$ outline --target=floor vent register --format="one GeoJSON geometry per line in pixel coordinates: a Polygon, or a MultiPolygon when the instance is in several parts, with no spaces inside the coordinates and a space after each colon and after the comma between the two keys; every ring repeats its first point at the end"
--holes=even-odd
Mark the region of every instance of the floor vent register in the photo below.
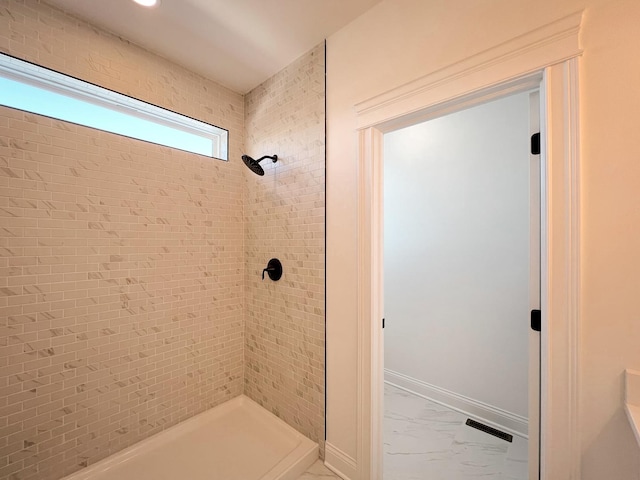
{"type": "Polygon", "coordinates": [[[466,425],[484,432],[494,436],[511,443],[514,440],[512,435],[486,425],[471,419],[467,419],[466,425]]]}

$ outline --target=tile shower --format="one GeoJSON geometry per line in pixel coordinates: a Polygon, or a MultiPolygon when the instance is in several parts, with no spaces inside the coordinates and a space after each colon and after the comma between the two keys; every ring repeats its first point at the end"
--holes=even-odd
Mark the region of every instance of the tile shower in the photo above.
{"type": "Polygon", "coordinates": [[[324,430],[324,46],[320,46],[244,97],[36,0],[0,0],[0,51],[229,129],[229,162],[218,161],[10,109],[0,107],[0,330],[0,478],[55,480],[244,392],[314,441],[322,443],[324,430]],[[239,158],[244,152],[257,155],[277,153],[283,161],[259,178],[244,168],[239,158]],[[286,273],[279,285],[260,281],[260,273],[272,255],[282,259],[286,273]]]}
{"type": "Polygon", "coordinates": [[[323,448],[324,437],[324,67],[324,45],[320,45],[245,96],[246,137],[247,153],[256,158],[277,153],[278,163],[263,162],[266,173],[263,178],[249,172],[245,188],[245,281],[247,308],[245,332],[245,394],[295,427],[323,448]],[[276,284],[261,280],[261,273],[269,258],[278,257],[282,260],[286,276],[276,284]]]}

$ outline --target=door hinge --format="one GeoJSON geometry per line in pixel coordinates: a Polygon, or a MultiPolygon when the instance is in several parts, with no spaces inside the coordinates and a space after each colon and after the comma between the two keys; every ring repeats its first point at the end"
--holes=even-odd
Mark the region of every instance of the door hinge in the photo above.
{"type": "Polygon", "coordinates": [[[385,326],[385,318],[382,318],[382,327],[384,330],[385,326]]]}
{"type": "Polygon", "coordinates": [[[532,330],[540,332],[541,330],[541,311],[539,310],[531,310],[531,328],[532,330]]]}
{"type": "Polygon", "coordinates": [[[540,153],[541,146],[540,141],[540,132],[537,132],[531,136],[531,154],[534,155],[539,155],[540,153]]]}

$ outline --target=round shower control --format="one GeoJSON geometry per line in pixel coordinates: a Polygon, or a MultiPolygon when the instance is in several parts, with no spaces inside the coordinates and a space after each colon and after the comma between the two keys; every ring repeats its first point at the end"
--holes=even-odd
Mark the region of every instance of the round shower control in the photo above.
{"type": "Polygon", "coordinates": [[[269,260],[266,268],[262,271],[262,278],[264,281],[265,271],[271,280],[277,281],[281,278],[283,271],[281,262],[277,258],[273,258],[269,260]]]}

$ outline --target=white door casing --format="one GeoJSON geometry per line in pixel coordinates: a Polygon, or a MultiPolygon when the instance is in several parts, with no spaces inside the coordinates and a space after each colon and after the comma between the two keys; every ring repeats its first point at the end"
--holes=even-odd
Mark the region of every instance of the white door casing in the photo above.
{"type": "Polygon", "coordinates": [[[577,71],[578,57],[581,53],[578,38],[582,16],[579,12],[525,34],[355,106],[359,130],[358,169],[358,351],[357,479],[362,480],[380,480],[382,476],[383,351],[381,321],[383,313],[382,254],[382,201],[383,133],[423,121],[513,92],[541,88],[542,131],[541,178],[546,187],[541,196],[541,299],[542,321],[541,346],[541,460],[540,479],[545,480],[580,480],[579,440],[577,428],[578,350],[579,234],[577,71]]]}
{"type": "MultiPolygon", "coordinates": [[[[540,273],[541,262],[540,253],[541,199],[542,186],[541,181],[541,155],[530,152],[530,191],[529,195],[530,203],[530,251],[529,310],[540,310],[540,292],[541,288],[540,273]]],[[[539,480],[540,453],[539,449],[540,429],[540,333],[530,328],[529,333],[529,368],[528,423],[529,479],[539,480]]],[[[530,136],[540,132],[540,91],[530,93],[530,136]]]]}

